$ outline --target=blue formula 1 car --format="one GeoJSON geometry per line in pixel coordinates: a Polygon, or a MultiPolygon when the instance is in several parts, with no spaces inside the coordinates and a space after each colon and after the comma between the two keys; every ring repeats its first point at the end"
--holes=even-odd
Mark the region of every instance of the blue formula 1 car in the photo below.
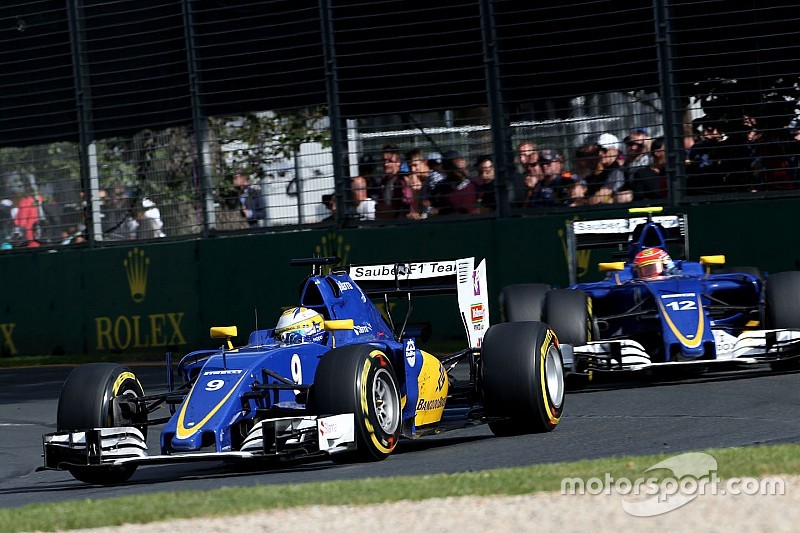
{"type": "Polygon", "coordinates": [[[489,324],[485,261],[476,266],[472,258],[450,261],[405,263],[337,268],[338,258],[311,258],[292,261],[294,265],[311,266],[312,272],[301,285],[299,304],[283,313],[275,328],[252,331],[245,346],[234,347],[231,341],[238,334],[235,326],[211,328],[211,336],[222,340],[220,348],[189,353],[176,364],[180,382],[176,384],[168,355],[168,393],[148,396],[132,370],[114,363],[94,363],[76,367],[67,377],[58,402],[57,432],[44,436],[44,469],[68,470],[77,480],[99,484],[124,483],[141,464],[210,460],[241,461],[317,455],[339,461],[383,460],[394,450],[400,437],[413,438],[485,422],[497,436],[550,431],[556,427],[563,411],[564,393],[563,363],[554,332],[543,323],[489,324]],[[470,346],[448,356],[436,357],[418,348],[417,331],[409,322],[412,295],[456,293],[470,346]],[[369,296],[406,299],[409,305],[401,326],[384,318],[369,296]],[[147,443],[147,430],[161,424],[159,453],[150,454],[147,443]]]}
{"type": "Polygon", "coordinates": [[[569,222],[567,238],[571,285],[564,289],[552,289],[548,284],[523,284],[504,287],[501,293],[501,312],[507,321],[542,320],[552,327],[565,347],[564,360],[568,374],[590,375],[595,372],[630,371],[701,364],[702,369],[720,369],[756,363],[770,363],[775,370],[797,367],[800,360],[800,271],[782,272],[766,277],[755,267],[724,268],[725,258],[720,255],[703,256],[697,261],[670,259],[668,248],[678,248],[681,255],[688,256],[689,245],[686,216],[653,216],[660,208],[634,209],[645,215],[628,218],[569,222]],[[587,257],[585,250],[609,247],[617,247],[617,261],[599,263],[606,279],[596,282],[574,283],[581,261],[587,257]]]}

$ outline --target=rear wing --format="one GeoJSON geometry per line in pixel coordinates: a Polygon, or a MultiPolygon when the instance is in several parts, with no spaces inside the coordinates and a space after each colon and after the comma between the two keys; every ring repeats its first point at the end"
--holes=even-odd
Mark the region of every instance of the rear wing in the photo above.
{"type": "Polygon", "coordinates": [[[364,293],[370,296],[387,295],[401,296],[443,294],[457,294],[459,310],[471,348],[481,347],[484,332],[489,328],[488,294],[485,259],[475,266],[475,259],[471,257],[455,260],[419,262],[414,261],[372,265],[349,265],[348,270],[349,276],[355,281],[364,293]]]}
{"type": "MultiPolygon", "coordinates": [[[[661,233],[666,244],[675,243],[682,247],[681,253],[685,258],[689,255],[688,218],[686,214],[654,216],[645,213],[645,216],[635,216],[624,218],[603,219],[595,220],[571,220],[567,222],[566,243],[570,285],[577,284],[577,276],[579,251],[584,250],[617,248],[617,257],[623,257],[627,261],[636,228],[650,221],[660,226],[661,233]]],[[[658,246],[657,242],[648,244],[658,246]]],[[[649,214],[647,209],[641,211],[649,214]]]]}

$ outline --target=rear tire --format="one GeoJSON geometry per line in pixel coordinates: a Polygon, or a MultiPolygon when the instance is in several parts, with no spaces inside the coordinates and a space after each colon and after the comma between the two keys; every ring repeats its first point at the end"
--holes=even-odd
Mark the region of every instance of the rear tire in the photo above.
{"type": "Polygon", "coordinates": [[[313,390],[313,409],[319,415],[354,413],[356,450],[331,454],[331,459],[336,462],[375,461],[385,459],[393,451],[400,437],[402,409],[395,374],[385,353],[374,347],[366,345],[352,345],[332,350],[322,357],[316,371],[313,390]]]}
{"type": "MultiPolygon", "coordinates": [[[[770,275],[765,281],[765,326],[769,329],[778,329],[783,328],[800,329],[800,271],[788,271],[770,275]]],[[[778,371],[794,370],[800,368],[800,358],[795,358],[783,361],[776,361],[771,364],[772,369],[778,371]]]]}
{"type": "MultiPolygon", "coordinates": [[[[113,399],[124,396],[139,397],[144,396],[143,388],[134,374],[129,368],[113,363],[91,363],[76,367],[68,376],[63,386],[59,400],[57,414],[57,431],[75,431],[107,427],[129,426],[138,427],[146,437],[146,414],[132,413],[120,408],[119,403],[113,399]]],[[[102,466],[68,467],[69,471],[75,479],[89,484],[111,485],[126,482],[136,470],[136,465],[125,466],[102,466]]]]}
{"type": "Polygon", "coordinates": [[[481,352],[482,389],[490,428],[495,435],[502,436],[547,432],[553,430],[559,422],[563,411],[565,386],[563,364],[554,333],[547,325],[540,322],[513,322],[493,325],[486,333],[481,352]]]}
{"type": "Polygon", "coordinates": [[[503,287],[499,298],[501,319],[501,322],[538,321],[542,321],[542,306],[545,294],[551,289],[551,285],[538,283],[531,283],[529,284],[519,284],[503,287]]]}
{"type": "Polygon", "coordinates": [[[593,338],[592,331],[592,323],[590,313],[590,301],[585,291],[569,289],[556,289],[550,291],[545,295],[544,302],[543,321],[552,327],[555,332],[559,342],[576,346],[586,345],[593,338]]]}

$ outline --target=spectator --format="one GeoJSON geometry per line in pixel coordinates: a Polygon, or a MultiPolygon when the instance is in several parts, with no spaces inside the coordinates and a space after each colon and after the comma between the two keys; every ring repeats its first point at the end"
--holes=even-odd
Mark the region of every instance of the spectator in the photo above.
{"type": "Polygon", "coordinates": [[[427,158],[422,150],[418,149],[414,149],[408,153],[406,159],[410,169],[409,174],[406,179],[406,188],[404,192],[404,198],[408,207],[407,217],[411,219],[416,219],[427,218],[430,211],[430,200],[424,196],[428,191],[426,184],[430,171],[427,158]]]}
{"type": "Polygon", "coordinates": [[[84,223],[79,223],[75,226],[72,226],[62,232],[62,245],[78,244],[87,242],[86,237],[86,227],[84,223]]]}
{"type": "Polygon", "coordinates": [[[563,186],[564,197],[561,204],[568,207],[582,207],[590,204],[587,196],[588,186],[585,179],[575,176],[571,176],[564,179],[564,188],[563,186]]]}
{"type": "Polygon", "coordinates": [[[8,199],[3,199],[0,203],[0,239],[5,239],[12,234],[14,226],[14,217],[13,215],[14,205],[12,201],[8,199]]]}
{"type": "Polygon", "coordinates": [[[701,130],[699,140],[693,144],[688,154],[687,177],[687,193],[692,194],[715,194],[724,191],[731,169],[730,153],[727,136],[723,134],[718,123],[705,117],[697,120],[697,125],[701,130]]]}
{"type": "Polygon", "coordinates": [[[450,187],[447,198],[448,208],[448,213],[463,214],[473,214],[477,213],[477,193],[476,188],[469,176],[468,164],[466,159],[460,155],[457,151],[453,150],[444,153],[444,168],[447,173],[447,179],[450,187]]]}
{"type": "Polygon", "coordinates": [[[368,194],[367,178],[363,176],[357,176],[351,179],[351,186],[353,198],[354,211],[356,216],[359,221],[371,220],[375,220],[375,201],[368,194]]]}
{"type": "Polygon", "coordinates": [[[266,204],[259,186],[250,184],[250,178],[243,170],[237,170],[233,179],[233,184],[238,196],[240,211],[250,227],[256,227],[264,226],[266,222],[266,204]]]}
{"type": "Polygon", "coordinates": [[[161,218],[160,211],[154,202],[145,196],[141,202],[141,208],[134,209],[135,217],[138,224],[137,231],[137,239],[143,239],[164,238],[166,235],[163,229],[164,224],[161,218]]]}
{"type": "Polygon", "coordinates": [[[478,176],[476,182],[478,209],[480,213],[494,212],[497,208],[497,201],[495,183],[495,167],[491,155],[483,155],[478,158],[476,165],[478,176]]]}
{"type": "Polygon", "coordinates": [[[131,240],[136,238],[136,231],[138,224],[134,219],[131,213],[131,207],[128,195],[123,187],[117,186],[100,191],[100,196],[102,203],[101,208],[101,212],[103,239],[110,240],[131,240]]]}
{"type": "Polygon", "coordinates": [[[800,186],[800,120],[795,118],[788,124],[789,132],[789,138],[786,149],[789,171],[795,187],[800,186]]]}
{"type": "Polygon", "coordinates": [[[432,152],[427,155],[427,161],[429,170],[428,175],[423,184],[423,198],[425,203],[424,208],[428,216],[435,216],[442,210],[447,211],[447,198],[449,191],[449,183],[446,175],[443,169],[443,158],[440,152],[432,152]]]}
{"type": "Polygon", "coordinates": [[[399,148],[395,145],[390,144],[383,147],[383,154],[382,158],[383,168],[383,175],[380,182],[381,192],[377,200],[376,209],[376,216],[380,218],[395,218],[400,214],[404,214],[404,189],[406,189],[406,173],[401,172],[403,164],[400,153],[399,148]]]}
{"type": "Polygon", "coordinates": [[[631,131],[624,141],[626,149],[623,167],[629,180],[638,169],[651,166],[652,160],[651,154],[652,146],[652,140],[647,130],[643,128],[638,128],[631,131]]]}
{"type": "Polygon", "coordinates": [[[525,140],[518,144],[517,151],[517,158],[522,171],[514,175],[512,186],[513,190],[513,204],[521,208],[526,202],[528,192],[533,184],[535,185],[541,178],[541,169],[538,163],[539,155],[536,143],[528,140],[525,140]]]}
{"type": "Polygon", "coordinates": [[[600,161],[597,173],[593,175],[594,183],[590,183],[590,204],[611,203],[618,201],[629,201],[630,195],[628,194],[631,189],[626,183],[625,175],[620,160],[621,143],[617,137],[609,133],[604,133],[598,138],[597,145],[599,149],[600,161]]]}
{"type": "Polygon", "coordinates": [[[591,180],[595,174],[601,172],[600,162],[599,147],[594,144],[581,146],[577,148],[575,153],[574,176],[587,181],[591,180]]]}
{"type": "Polygon", "coordinates": [[[24,231],[24,238],[28,241],[34,241],[34,224],[43,220],[42,203],[42,197],[34,193],[33,186],[27,182],[23,185],[24,195],[17,203],[17,207],[15,224],[24,231]]]}
{"type": "Polygon", "coordinates": [[[337,208],[334,194],[323,194],[322,197],[322,203],[328,211],[328,215],[321,220],[321,222],[330,222],[335,221],[337,208]]]}
{"type": "Polygon", "coordinates": [[[571,174],[564,171],[563,158],[561,154],[553,149],[543,149],[539,155],[539,164],[542,170],[542,186],[545,191],[544,195],[549,195],[552,199],[552,205],[559,203],[560,199],[564,198],[564,189],[567,184],[566,180],[571,179],[571,174]]]}
{"type": "Polygon", "coordinates": [[[358,160],[358,176],[365,178],[367,186],[367,193],[376,203],[380,200],[382,192],[380,181],[380,177],[377,172],[377,164],[375,159],[372,155],[364,154],[358,160]]]}
{"type": "Polygon", "coordinates": [[[633,175],[632,182],[634,193],[635,200],[657,200],[666,197],[666,183],[665,166],[666,160],[663,136],[652,140],[650,163],[645,167],[638,168],[633,175]]]}

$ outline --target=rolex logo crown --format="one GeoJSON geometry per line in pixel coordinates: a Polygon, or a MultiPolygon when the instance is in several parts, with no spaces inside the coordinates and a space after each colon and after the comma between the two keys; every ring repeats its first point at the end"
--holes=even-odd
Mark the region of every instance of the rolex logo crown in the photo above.
{"type": "Polygon", "coordinates": [[[147,281],[150,259],[145,256],[145,251],[136,248],[128,252],[128,258],[123,261],[123,263],[126,273],[131,296],[134,302],[140,303],[145,299],[147,281]]]}

